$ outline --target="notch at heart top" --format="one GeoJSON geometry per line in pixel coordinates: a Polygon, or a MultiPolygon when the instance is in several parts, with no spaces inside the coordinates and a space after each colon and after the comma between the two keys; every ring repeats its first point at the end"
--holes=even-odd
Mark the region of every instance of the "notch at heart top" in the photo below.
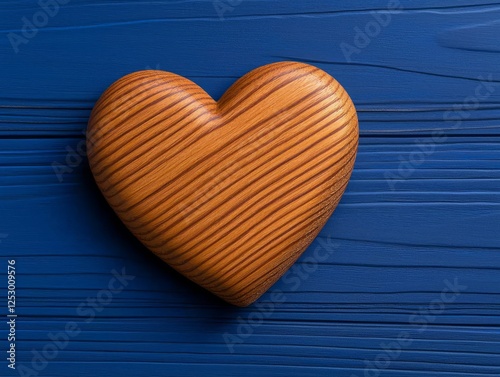
{"type": "Polygon", "coordinates": [[[354,163],[358,142],[358,122],[354,105],[346,92],[334,78],[318,68],[303,63],[281,62],[260,67],[243,76],[216,102],[200,87],[186,78],[167,72],[151,70],[132,73],[118,80],[108,88],[95,105],[88,125],[87,142],[89,160],[96,182],[110,205],[133,234],[155,254],[186,277],[232,304],[246,306],[258,298],[287,271],[317,235],[336,207],[347,185],[354,163]]]}

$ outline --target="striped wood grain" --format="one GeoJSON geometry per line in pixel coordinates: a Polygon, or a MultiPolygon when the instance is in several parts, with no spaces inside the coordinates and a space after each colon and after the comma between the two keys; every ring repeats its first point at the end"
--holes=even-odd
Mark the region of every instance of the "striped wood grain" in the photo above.
{"type": "Polygon", "coordinates": [[[303,63],[283,62],[259,67],[241,78],[216,102],[196,84],[178,75],[156,70],[141,71],[126,76],[114,83],[101,97],[93,109],[89,123],[87,140],[90,165],[97,183],[109,203],[131,232],[147,247],[182,274],[230,303],[244,307],[253,302],[281,277],[314,239],[334,210],[348,182],[354,163],[358,141],[358,123],[355,109],[349,96],[336,80],[322,70],[303,63]]]}

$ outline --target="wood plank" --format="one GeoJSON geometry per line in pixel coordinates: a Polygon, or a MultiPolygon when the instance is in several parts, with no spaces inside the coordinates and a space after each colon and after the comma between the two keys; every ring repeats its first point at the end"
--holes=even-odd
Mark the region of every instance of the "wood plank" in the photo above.
{"type": "MultiPolygon", "coordinates": [[[[51,341],[49,335],[60,333],[73,320],[81,330],[36,375],[53,377],[111,375],[136,376],[305,376],[472,377],[500,375],[500,253],[500,169],[498,30],[499,5],[494,0],[458,0],[444,5],[432,0],[400,0],[401,12],[391,13],[391,21],[363,48],[346,59],[341,43],[355,44],[356,27],[363,29],[374,19],[373,12],[387,10],[388,1],[313,2],[245,0],[220,16],[211,0],[155,1],[71,0],[15,54],[7,36],[21,32],[23,16],[31,19],[41,8],[33,1],[5,1],[0,9],[0,270],[10,258],[17,259],[18,363],[30,368],[34,350],[42,351],[51,341]],[[145,68],[157,68],[185,75],[217,98],[240,76],[259,65],[290,59],[312,63],[339,79],[357,105],[362,138],[353,175],[342,201],[325,228],[288,275],[263,296],[259,306],[234,309],[183,278],[142,247],[113,214],[94,183],[81,147],[91,107],[105,88],[122,75],[145,68]],[[123,271],[135,277],[107,303],[93,308],[86,302],[104,295],[114,271],[123,271]],[[249,316],[259,321],[244,335],[249,316]],[[411,340],[397,350],[403,333],[411,340]]],[[[17,375],[1,364],[0,376],[17,375]]],[[[7,340],[1,336],[0,351],[7,350],[7,340]]],[[[6,288],[6,279],[0,278],[0,287],[6,288]]]]}
{"type": "Polygon", "coordinates": [[[229,12],[224,20],[219,19],[212,1],[161,2],[147,7],[138,2],[123,5],[112,1],[91,1],[75,0],[61,8],[28,43],[19,45],[17,55],[7,37],[11,33],[19,33],[23,26],[22,16],[29,18],[39,10],[25,3],[3,5],[0,45],[0,60],[6,68],[0,71],[0,132],[7,135],[22,134],[79,135],[85,127],[91,107],[106,87],[125,74],[150,67],[171,71],[187,77],[201,86],[216,99],[240,76],[258,66],[279,60],[297,60],[312,63],[337,78],[349,92],[359,111],[362,134],[413,133],[428,133],[434,130],[446,130],[451,134],[498,134],[497,115],[500,101],[500,76],[495,45],[500,11],[493,1],[457,1],[451,6],[438,6],[432,1],[415,3],[408,0],[400,0],[401,9],[392,15],[387,24],[364,43],[368,45],[347,59],[342,50],[342,43],[354,46],[358,27],[362,30],[374,20],[373,12],[388,10],[388,1],[378,0],[368,5],[358,1],[343,5],[326,1],[315,1],[314,12],[307,12],[308,6],[283,0],[264,7],[261,1],[246,0],[229,12]],[[467,98],[474,95],[483,80],[488,84],[472,104],[468,104],[467,98]],[[456,127],[457,118],[463,121],[456,127]]]}

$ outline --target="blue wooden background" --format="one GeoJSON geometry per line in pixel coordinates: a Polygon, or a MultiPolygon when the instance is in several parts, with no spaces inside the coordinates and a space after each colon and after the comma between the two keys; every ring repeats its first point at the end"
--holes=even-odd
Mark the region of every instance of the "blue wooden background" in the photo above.
{"type": "Polygon", "coordinates": [[[0,6],[0,275],[2,318],[7,314],[7,260],[15,258],[17,277],[16,370],[8,369],[6,316],[0,327],[0,376],[336,376],[445,377],[500,376],[500,3],[488,0],[420,1],[399,0],[347,1],[319,0],[177,0],[167,1],[83,0],[1,1],[0,6]],[[187,76],[217,98],[240,76],[258,66],[285,59],[313,63],[336,77],[350,93],[359,113],[361,137],[353,178],[338,208],[319,236],[290,273],[255,305],[244,309],[228,306],[180,276],[144,249],[124,228],[97,190],[84,157],[84,133],[91,108],[102,91],[123,74],[147,68],[159,68],[187,76]]]}

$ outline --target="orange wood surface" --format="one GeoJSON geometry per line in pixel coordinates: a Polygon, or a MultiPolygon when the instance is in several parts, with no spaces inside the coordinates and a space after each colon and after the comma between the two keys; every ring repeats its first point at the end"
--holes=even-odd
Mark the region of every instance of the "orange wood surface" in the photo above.
{"type": "Polygon", "coordinates": [[[165,71],[149,70],[132,73],[115,82],[101,97],[91,113],[87,139],[89,161],[96,181],[108,202],[131,232],[147,247],[163,260],[188,278],[225,300],[239,306],[250,305],[286,272],[317,235],[336,207],[346,187],[354,164],[358,142],[358,120],[353,103],[341,85],[326,72],[307,64],[291,62],[281,62],[260,67],[243,76],[216,102],[200,87],[186,78],[165,71]]]}

